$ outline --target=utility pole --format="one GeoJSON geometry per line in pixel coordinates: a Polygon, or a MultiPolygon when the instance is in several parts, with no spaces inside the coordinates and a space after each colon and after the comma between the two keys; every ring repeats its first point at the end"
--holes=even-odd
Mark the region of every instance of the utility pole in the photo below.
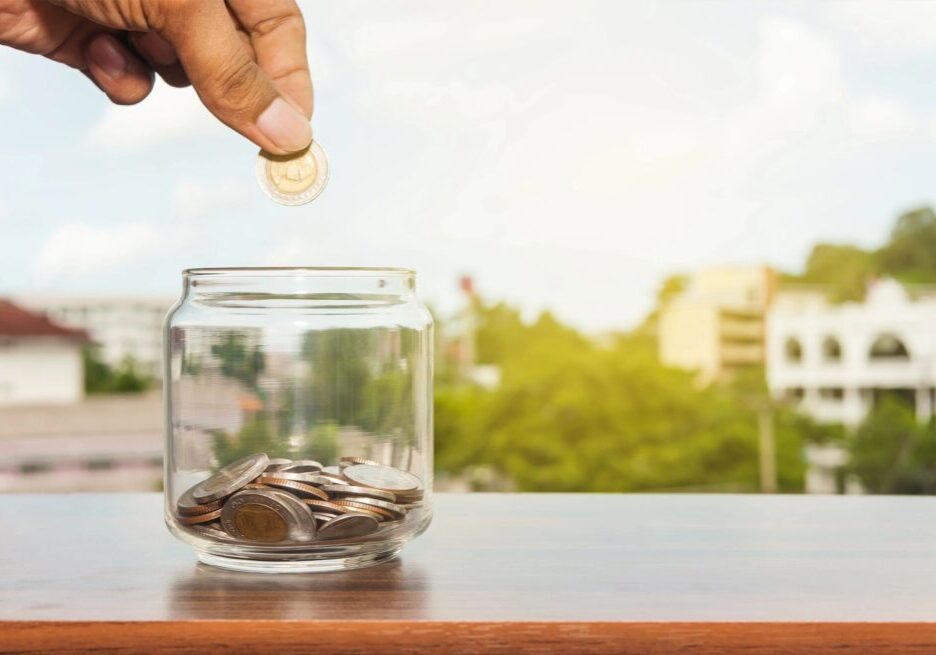
{"type": "Polygon", "coordinates": [[[759,454],[760,484],[762,493],[776,493],[778,488],[776,466],[775,439],[773,417],[769,404],[764,404],[758,411],[758,432],[759,454]]]}

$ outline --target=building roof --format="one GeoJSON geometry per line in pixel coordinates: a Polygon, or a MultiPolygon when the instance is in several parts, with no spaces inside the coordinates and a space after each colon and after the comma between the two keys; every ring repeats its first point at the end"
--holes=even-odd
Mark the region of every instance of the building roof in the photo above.
{"type": "Polygon", "coordinates": [[[82,342],[91,342],[88,334],[83,330],[63,326],[52,321],[43,314],[32,312],[21,307],[6,299],[0,299],[0,338],[20,338],[53,337],[82,342]]]}

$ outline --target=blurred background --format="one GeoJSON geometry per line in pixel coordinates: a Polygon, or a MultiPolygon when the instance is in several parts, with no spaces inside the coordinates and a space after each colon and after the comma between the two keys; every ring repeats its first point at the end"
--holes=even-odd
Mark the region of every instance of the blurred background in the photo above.
{"type": "Polygon", "coordinates": [[[255,148],[211,119],[191,92],[161,85],[138,107],[115,107],[80,74],[48,61],[0,48],[0,491],[145,490],[160,489],[163,440],[160,371],[162,317],[180,293],[180,269],[193,266],[282,265],[406,266],[418,270],[420,292],[437,317],[436,463],[438,487],[453,490],[855,493],[936,493],[936,219],[931,161],[936,157],[936,4],[915,2],[484,2],[343,3],[303,2],[316,95],[314,133],[331,155],[332,182],[316,203],[295,209],[273,205],[253,182],[255,148]]]}

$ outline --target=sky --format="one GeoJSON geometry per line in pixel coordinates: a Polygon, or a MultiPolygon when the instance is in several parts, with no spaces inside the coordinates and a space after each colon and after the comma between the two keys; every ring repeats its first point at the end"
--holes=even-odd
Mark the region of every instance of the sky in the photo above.
{"type": "Polygon", "coordinates": [[[330,156],[330,185],[315,202],[298,208],[278,206],[261,194],[254,177],[255,147],[211,118],[190,89],[158,88],[138,107],[115,107],[81,75],[50,61],[0,48],[0,295],[39,292],[178,294],[182,268],[202,266],[311,265],[403,266],[417,269],[421,296],[445,313],[459,305],[457,278],[470,273],[484,297],[516,303],[530,315],[546,308],[578,328],[596,332],[633,326],[649,310],[664,275],[712,265],[769,264],[796,271],[817,240],[873,245],[882,242],[899,212],[934,200],[936,137],[936,2],[651,2],[519,0],[494,2],[348,0],[301,2],[309,28],[309,51],[316,92],[313,132],[330,156]]]}

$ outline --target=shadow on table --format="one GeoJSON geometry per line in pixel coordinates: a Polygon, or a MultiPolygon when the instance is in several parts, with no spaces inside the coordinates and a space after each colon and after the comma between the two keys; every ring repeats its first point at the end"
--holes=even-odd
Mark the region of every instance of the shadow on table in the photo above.
{"type": "Polygon", "coordinates": [[[268,574],[231,572],[196,563],[188,575],[178,576],[173,580],[167,614],[174,618],[211,620],[222,619],[281,620],[418,619],[425,618],[429,603],[430,587],[428,577],[418,565],[404,560],[396,560],[369,568],[329,573],[268,574]]]}

